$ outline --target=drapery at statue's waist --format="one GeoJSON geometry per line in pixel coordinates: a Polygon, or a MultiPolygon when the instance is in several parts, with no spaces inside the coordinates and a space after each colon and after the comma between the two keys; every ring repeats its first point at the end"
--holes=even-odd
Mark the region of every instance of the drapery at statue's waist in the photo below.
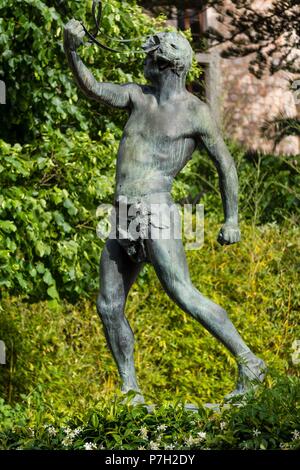
{"type": "Polygon", "coordinates": [[[174,204],[173,198],[172,197],[170,191],[161,191],[159,192],[152,192],[147,194],[141,195],[129,196],[122,194],[116,196],[114,201],[117,212],[122,207],[127,209],[133,206],[142,206],[147,212],[153,203],[155,206],[155,208],[160,205],[166,205],[170,206],[174,204]]]}
{"type": "Polygon", "coordinates": [[[153,178],[149,178],[144,177],[139,179],[128,180],[124,180],[117,184],[115,197],[116,199],[119,195],[134,196],[141,196],[153,193],[162,192],[170,192],[172,187],[174,177],[168,176],[162,176],[157,177],[153,178]]]}

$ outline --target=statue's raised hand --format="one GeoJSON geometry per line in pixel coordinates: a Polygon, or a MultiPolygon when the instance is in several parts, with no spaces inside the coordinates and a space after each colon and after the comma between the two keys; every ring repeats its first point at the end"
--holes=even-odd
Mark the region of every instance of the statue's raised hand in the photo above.
{"type": "Polygon", "coordinates": [[[229,222],[225,222],[223,226],[221,228],[220,233],[219,231],[218,242],[222,245],[227,245],[235,243],[240,241],[241,237],[241,233],[239,227],[236,223],[229,222]]]}
{"type": "Polygon", "coordinates": [[[65,46],[71,50],[75,50],[83,43],[83,39],[85,35],[85,32],[83,27],[81,23],[74,19],[72,19],[65,25],[64,30],[64,38],[65,46]]]}

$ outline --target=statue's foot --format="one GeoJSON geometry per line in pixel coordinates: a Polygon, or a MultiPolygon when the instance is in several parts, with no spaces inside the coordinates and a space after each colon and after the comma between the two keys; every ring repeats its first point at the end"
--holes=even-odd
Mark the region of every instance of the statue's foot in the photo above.
{"type": "Polygon", "coordinates": [[[263,382],[265,376],[267,371],[267,367],[264,361],[258,357],[254,356],[254,357],[242,364],[238,364],[238,374],[239,372],[236,388],[231,393],[227,394],[224,398],[225,401],[230,401],[235,398],[242,397],[249,392],[254,390],[256,386],[263,382]]]}
{"type": "Polygon", "coordinates": [[[143,396],[140,390],[139,389],[135,389],[129,388],[127,389],[122,389],[122,394],[126,395],[130,392],[135,392],[135,394],[132,393],[132,396],[126,396],[122,402],[124,404],[130,405],[134,406],[142,404],[145,404],[145,401],[143,396]]]}

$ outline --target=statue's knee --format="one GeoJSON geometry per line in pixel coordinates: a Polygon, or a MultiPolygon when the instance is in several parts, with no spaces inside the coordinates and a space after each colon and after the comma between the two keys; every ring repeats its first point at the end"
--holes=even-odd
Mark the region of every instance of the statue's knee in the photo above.
{"type": "Polygon", "coordinates": [[[105,324],[112,322],[110,321],[115,321],[116,317],[120,316],[122,312],[123,308],[123,306],[121,302],[115,302],[111,299],[107,298],[100,294],[97,299],[96,306],[97,304],[97,310],[99,315],[105,324]]]}
{"type": "Polygon", "coordinates": [[[179,304],[183,309],[192,312],[202,312],[202,314],[207,314],[210,316],[214,316],[216,321],[222,325],[226,324],[228,317],[226,310],[221,307],[205,297],[197,290],[189,279],[176,279],[173,283],[171,295],[179,304]]]}
{"type": "Polygon", "coordinates": [[[96,302],[97,310],[98,313],[101,318],[104,318],[102,317],[106,315],[104,314],[108,314],[108,310],[109,308],[107,302],[103,296],[101,295],[99,295],[96,302]]]}
{"type": "Polygon", "coordinates": [[[181,302],[185,305],[188,305],[192,298],[193,292],[193,287],[190,281],[187,281],[183,279],[175,279],[172,286],[171,291],[172,296],[176,299],[181,302]]]}

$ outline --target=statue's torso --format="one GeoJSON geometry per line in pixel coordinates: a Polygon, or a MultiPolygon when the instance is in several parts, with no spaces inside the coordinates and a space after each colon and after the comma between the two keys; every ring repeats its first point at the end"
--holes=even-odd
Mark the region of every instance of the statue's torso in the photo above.
{"type": "Polygon", "coordinates": [[[152,94],[143,94],[134,105],[124,130],[118,153],[117,166],[117,180],[116,195],[140,195],[160,191],[170,191],[173,179],[191,157],[196,145],[193,114],[188,92],[184,99],[172,100],[160,105],[152,94]]]}

